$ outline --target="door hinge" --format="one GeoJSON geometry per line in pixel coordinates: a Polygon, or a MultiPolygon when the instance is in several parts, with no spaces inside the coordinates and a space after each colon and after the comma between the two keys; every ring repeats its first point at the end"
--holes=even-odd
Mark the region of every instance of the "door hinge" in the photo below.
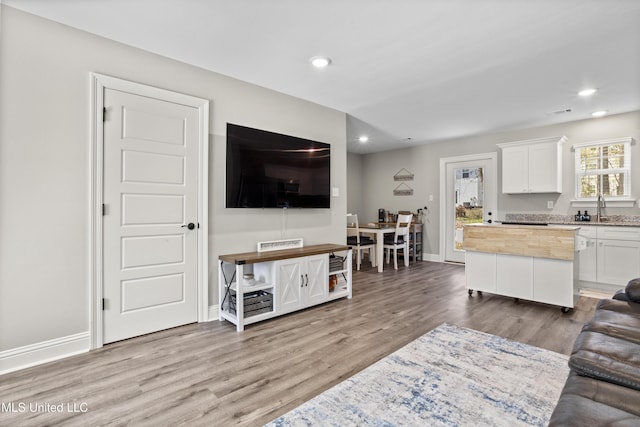
{"type": "Polygon", "coordinates": [[[105,298],[102,298],[102,309],[104,312],[105,308],[106,300],[105,298]]]}
{"type": "Polygon", "coordinates": [[[102,216],[105,216],[106,214],[106,205],[104,204],[102,204],[102,216]]]}
{"type": "Polygon", "coordinates": [[[106,117],[107,111],[106,107],[103,107],[103,122],[105,122],[106,121],[106,117]]]}

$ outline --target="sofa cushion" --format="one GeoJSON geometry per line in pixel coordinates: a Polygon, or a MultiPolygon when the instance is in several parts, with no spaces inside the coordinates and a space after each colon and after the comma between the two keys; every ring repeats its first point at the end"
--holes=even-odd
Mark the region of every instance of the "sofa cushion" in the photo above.
{"type": "Polygon", "coordinates": [[[606,335],[623,339],[640,344],[640,305],[623,301],[609,300],[602,300],[597,304],[593,319],[583,326],[583,331],[599,332],[606,335]]]}
{"type": "Polygon", "coordinates": [[[596,313],[603,310],[614,311],[622,314],[631,315],[640,318],[640,304],[630,302],[626,301],[620,301],[609,299],[603,299],[598,301],[595,308],[596,313]]]}
{"type": "MultiPolygon", "coordinates": [[[[370,237],[365,237],[361,236],[360,239],[360,246],[376,244],[375,243],[370,237]]],[[[357,241],[357,236],[348,236],[347,239],[347,245],[356,246],[358,242],[357,241]]]]}
{"type": "Polygon", "coordinates": [[[628,387],[640,390],[640,344],[623,339],[587,330],[583,330],[578,337],[569,360],[569,366],[579,374],[628,387]]]}
{"type": "Polygon", "coordinates": [[[637,403],[640,399],[640,391],[586,377],[580,376],[572,372],[566,382],[560,398],[549,422],[549,426],[602,426],[607,425],[614,426],[640,426],[640,407],[637,403]]]}

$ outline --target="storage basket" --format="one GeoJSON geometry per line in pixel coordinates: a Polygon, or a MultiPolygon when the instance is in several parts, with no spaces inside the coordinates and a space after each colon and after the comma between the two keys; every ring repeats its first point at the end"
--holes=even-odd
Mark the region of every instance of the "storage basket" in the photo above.
{"type": "MultiPolygon", "coordinates": [[[[264,290],[260,290],[244,294],[244,318],[245,318],[268,312],[273,311],[273,294],[264,290]]],[[[231,290],[229,302],[229,312],[236,315],[236,309],[237,297],[235,291],[231,290]]]]}

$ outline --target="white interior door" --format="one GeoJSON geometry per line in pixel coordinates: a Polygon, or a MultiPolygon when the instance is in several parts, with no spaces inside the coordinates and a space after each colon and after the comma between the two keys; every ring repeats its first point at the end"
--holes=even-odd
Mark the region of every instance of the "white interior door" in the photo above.
{"type": "Polygon", "coordinates": [[[446,159],[444,171],[444,219],[441,223],[445,226],[444,237],[444,261],[465,262],[465,252],[462,247],[463,239],[463,228],[465,224],[484,223],[491,223],[496,216],[497,190],[495,153],[459,158],[446,159]]]}
{"type": "Polygon", "coordinates": [[[199,137],[198,108],[106,88],[104,94],[105,117],[104,126],[104,200],[105,206],[103,222],[103,295],[105,299],[103,317],[103,342],[106,343],[197,321],[198,317],[198,217],[198,167],[199,137]]]}

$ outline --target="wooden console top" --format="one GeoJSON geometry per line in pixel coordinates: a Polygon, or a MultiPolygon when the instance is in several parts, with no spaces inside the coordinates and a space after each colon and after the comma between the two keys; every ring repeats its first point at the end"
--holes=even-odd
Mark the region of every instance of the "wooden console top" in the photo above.
{"type": "Polygon", "coordinates": [[[254,252],[220,255],[219,260],[237,265],[258,263],[314,255],[329,253],[337,251],[344,251],[350,249],[350,246],[334,244],[319,244],[298,248],[259,252],[254,252]]]}

